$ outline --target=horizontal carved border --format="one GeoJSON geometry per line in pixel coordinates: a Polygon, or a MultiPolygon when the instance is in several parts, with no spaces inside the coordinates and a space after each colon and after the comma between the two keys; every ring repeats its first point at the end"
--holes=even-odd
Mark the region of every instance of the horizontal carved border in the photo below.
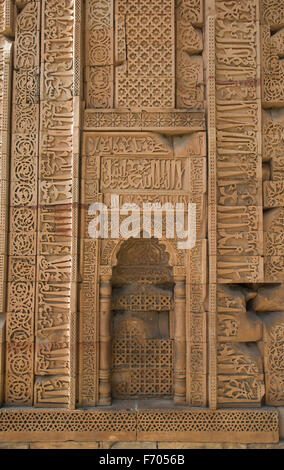
{"type": "Polygon", "coordinates": [[[156,131],[173,132],[177,133],[184,132],[193,132],[207,129],[205,128],[205,113],[201,111],[184,111],[180,110],[166,111],[139,111],[135,112],[118,110],[108,110],[104,111],[86,110],[84,114],[84,130],[105,130],[103,131],[114,130],[156,131]]]}
{"type": "Polygon", "coordinates": [[[64,440],[106,440],[115,441],[120,439],[146,441],[168,441],[172,439],[176,441],[201,442],[258,442],[267,443],[279,441],[278,430],[278,413],[273,409],[249,410],[187,410],[125,411],[118,410],[106,411],[98,410],[92,411],[78,410],[72,411],[18,409],[0,410],[0,441],[48,441],[53,439],[64,440]]]}

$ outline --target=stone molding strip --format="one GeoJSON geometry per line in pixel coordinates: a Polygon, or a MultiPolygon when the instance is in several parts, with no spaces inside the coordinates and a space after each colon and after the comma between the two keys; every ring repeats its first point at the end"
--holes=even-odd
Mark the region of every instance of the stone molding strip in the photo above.
{"type": "Polygon", "coordinates": [[[12,410],[2,409],[0,413],[0,442],[27,442],[61,440],[72,440],[81,441],[86,440],[97,441],[101,440],[110,441],[124,440],[129,441],[167,441],[171,440],[185,442],[227,442],[250,443],[275,443],[279,442],[278,427],[278,412],[272,408],[257,410],[244,409],[240,410],[161,410],[126,411],[118,410],[103,411],[99,409],[94,411],[78,410],[71,411],[57,410],[31,410],[16,408],[12,410]]]}

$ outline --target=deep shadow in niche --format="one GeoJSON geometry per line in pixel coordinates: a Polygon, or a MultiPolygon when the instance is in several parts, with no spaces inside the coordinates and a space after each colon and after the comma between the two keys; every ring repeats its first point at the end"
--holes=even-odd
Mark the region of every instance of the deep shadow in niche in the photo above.
{"type": "Polygon", "coordinates": [[[123,243],[117,257],[117,265],[113,268],[112,289],[112,397],[116,399],[162,398],[173,398],[173,357],[174,353],[173,330],[173,289],[174,285],[172,269],[169,265],[169,256],[164,247],[157,239],[129,239],[123,243]]]}

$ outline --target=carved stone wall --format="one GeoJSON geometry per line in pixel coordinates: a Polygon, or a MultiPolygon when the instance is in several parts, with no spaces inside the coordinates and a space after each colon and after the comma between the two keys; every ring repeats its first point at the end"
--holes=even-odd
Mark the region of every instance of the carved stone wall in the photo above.
{"type": "Polygon", "coordinates": [[[284,90],[283,86],[284,6],[281,0],[22,0],[0,0],[0,376],[0,419],[0,441],[7,431],[12,440],[29,438],[30,429],[44,433],[53,432],[64,438],[95,433],[97,439],[111,439],[112,426],[118,439],[164,440],[173,427],[176,439],[210,438],[246,442],[278,441],[278,412],[263,406],[284,406],[284,306],[284,253],[283,242],[284,214],[284,90]],[[121,204],[168,203],[196,203],[196,246],[181,250],[175,238],[167,238],[164,215],[158,233],[154,234],[152,221],[147,226],[148,241],[139,245],[141,231],[134,228],[131,240],[125,243],[123,229],[129,228],[128,213],[112,206],[112,194],[118,195],[121,204]],[[110,232],[108,238],[93,239],[94,213],[90,209],[91,203],[105,203],[109,220],[111,208],[116,210],[122,232],[110,232]],[[123,397],[169,398],[168,410],[154,409],[125,412],[120,402],[123,397]],[[125,388],[117,378],[122,368],[124,376],[138,375],[125,388]],[[105,406],[84,414],[80,408],[105,406]],[[18,421],[27,433],[21,437],[18,421]],[[148,255],[140,256],[142,244],[148,255]]]}
{"type": "Polygon", "coordinates": [[[273,2],[262,1],[261,27],[262,31],[261,45],[262,51],[262,101],[263,109],[262,120],[263,164],[265,171],[263,175],[263,186],[264,216],[263,220],[264,260],[264,272],[265,282],[270,284],[259,290],[259,295],[254,301],[256,310],[261,312],[264,324],[262,345],[264,358],[264,366],[266,381],[266,404],[279,406],[284,404],[283,379],[284,381],[283,330],[284,323],[283,314],[284,267],[283,246],[283,214],[284,200],[283,196],[284,168],[284,131],[284,92],[283,83],[284,69],[283,65],[284,45],[284,6],[282,2],[272,1],[273,2]],[[276,283],[274,287],[271,283],[276,283]]]}

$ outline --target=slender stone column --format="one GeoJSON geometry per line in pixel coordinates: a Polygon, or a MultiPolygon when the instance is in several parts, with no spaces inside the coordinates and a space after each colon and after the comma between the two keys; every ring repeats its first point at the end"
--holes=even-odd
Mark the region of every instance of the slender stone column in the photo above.
{"type": "Polygon", "coordinates": [[[174,358],[174,404],[186,404],[186,330],[185,317],[186,305],[185,276],[175,276],[174,279],[175,283],[174,292],[174,347],[175,351],[174,358]]]}
{"type": "Polygon", "coordinates": [[[111,275],[102,275],[100,279],[100,304],[99,339],[99,405],[111,405],[111,304],[112,296],[111,275]]]}

